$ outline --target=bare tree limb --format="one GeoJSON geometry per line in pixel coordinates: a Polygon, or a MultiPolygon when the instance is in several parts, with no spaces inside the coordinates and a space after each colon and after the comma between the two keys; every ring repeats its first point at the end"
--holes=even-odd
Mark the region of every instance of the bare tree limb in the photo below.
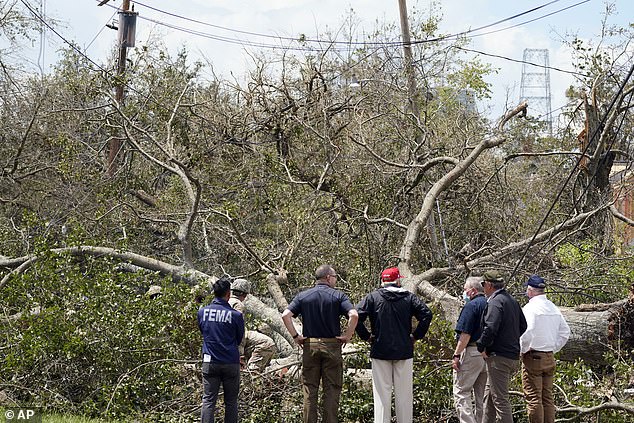
{"type": "MultiPolygon", "coordinates": [[[[72,256],[82,256],[86,255],[98,257],[109,257],[118,259],[127,262],[145,269],[158,272],[163,275],[168,275],[176,280],[180,280],[192,285],[201,280],[205,280],[211,277],[207,274],[194,269],[187,269],[182,266],[178,266],[145,256],[130,252],[115,249],[107,247],[85,246],[52,249],[46,253],[48,254],[61,255],[68,254],[72,256]]],[[[5,267],[12,267],[24,265],[24,267],[20,267],[20,273],[12,273],[11,276],[22,273],[35,262],[44,256],[32,255],[17,258],[6,260],[0,260],[0,266],[5,267]]]]}
{"type": "MultiPolygon", "coordinates": [[[[453,183],[457,179],[465,173],[468,169],[484,151],[505,142],[505,138],[500,135],[496,138],[483,140],[476,146],[466,158],[459,162],[456,166],[437,181],[429,190],[425,196],[420,212],[410,223],[402,245],[399,257],[403,265],[404,275],[411,275],[409,264],[412,254],[413,247],[416,245],[422,225],[427,221],[433,211],[436,200],[442,192],[449,188],[453,183]]],[[[526,101],[505,116],[498,126],[500,130],[506,122],[514,116],[526,110],[527,103],[526,101]]]]}
{"type": "Polygon", "coordinates": [[[618,211],[616,207],[614,205],[610,205],[609,209],[613,216],[630,226],[634,226],[634,220],[630,219],[618,211]]]}
{"type": "Polygon", "coordinates": [[[570,406],[563,408],[558,408],[557,411],[559,413],[569,412],[578,413],[574,416],[569,418],[559,419],[557,421],[576,421],[581,416],[594,413],[605,410],[609,410],[624,411],[631,414],[634,414],[634,405],[623,402],[610,401],[594,406],[590,407],[570,406]]]}
{"type": "Polygon", "coordinates": [[[273,267],[264,261],[257,253],[246,241],[239,230],[234,219],[230,216],[228,212],[224,212],[217,210],[211,209],[210,211],[215,214],[224,218],[229,222],[238,241],[250,256],[254,258],[262,268],[270,272],[275,273],[276,271],[273,267]]]}

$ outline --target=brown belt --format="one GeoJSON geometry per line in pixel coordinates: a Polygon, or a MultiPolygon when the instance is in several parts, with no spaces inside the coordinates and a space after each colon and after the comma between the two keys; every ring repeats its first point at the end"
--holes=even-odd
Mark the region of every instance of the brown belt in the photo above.
{"type": "Polygon", "coordinates": [[[540,355],[543,354],[547,354],[545,355],[552,354],[554,353],[551,351],[542,351],[534,350],[530,350],[524,354],[524,356],[531,357],[535,360],[537,359],[541,359],[540,355]]]}
{"type": "Polygon", "coordinates": [[[340,341],[336,338],[320,338],[310,337],[305,339],[305,342],[314,343],[340,343],[340,341]]]}

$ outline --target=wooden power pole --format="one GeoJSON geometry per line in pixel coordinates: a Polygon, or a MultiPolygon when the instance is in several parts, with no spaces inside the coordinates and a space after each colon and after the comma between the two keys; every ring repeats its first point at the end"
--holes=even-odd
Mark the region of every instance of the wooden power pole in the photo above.
{"type": "MultiPolygon", "coordinates": [[[[408,84],[408,101],[409,109],[418,123],[420,119],[419,98],[413,59],[411,44],[411,38],[407,12],[406,0],[399,0],[400,20],[403,44],[404,60],[404,68],[408,84]]],[[[440,259],[440,250],[436,230],[436,225],[433,211],[429,217],[427,223],[427,230],[430,241],[430,246],[435,259],[440,259]]],[[[416,128],[415,142],[417,146],[423,141],[420,133],[420,129],[416,128]]]]}
{"type": "Polygon", "coordinates": [[[416,119],[420,119],[417,89],[414,70],[410,31],[408,20],[406,0],[399,0],[399,5],[401,28],[403,44],[404,58],[404,66],[408,84],[408,99],[410,110],[414,115],[416,119]]]}
{"type": "MultiPolygon", "coordinates": [[[[115,84],[115,97],[118,107],[122,107],[124,99],[125,76],[127,56],[127,49],[134,46],[134,39],[136,16],[136,12],[130,12],[130,0],[123,0],[122,6],[119,12],[118,41],[119,51],[115,84]]],[[[107,172],[110,176],[114,175],[118,167],[118,157],[122,144],[122,137],[113,136],[108,143],[107,160],[107,172]]],[[[101,6],[110,0],[104,0],[98,5],[101,6]]]]}

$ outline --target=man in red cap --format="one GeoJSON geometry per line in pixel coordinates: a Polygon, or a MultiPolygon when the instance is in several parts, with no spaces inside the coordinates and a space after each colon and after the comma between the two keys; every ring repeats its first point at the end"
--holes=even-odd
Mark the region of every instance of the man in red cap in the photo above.
{"type": "Polygon", "coordinates": [[[359,318],[356,331],[360,338],[371,343],[370,355],[372,364],[372,371],[374,406],[374,423],[391,423],[391,396],[394,389],[396,417],[398,423],[411,423],[413,416],[413,356],[414,342],[424,337],[430,325],[432,314],[428,307],[414,294],[402,288],[400,282],[401,276],[397,267],[384,269],[381,275],[381,287],[367,295],[357,307],[359,318]],[[416,328],[412,333],[412,317],[416,317],[418,323],[416,328]],[[371,332],[363,325],[367,317],[370,321],[371,332]]]}

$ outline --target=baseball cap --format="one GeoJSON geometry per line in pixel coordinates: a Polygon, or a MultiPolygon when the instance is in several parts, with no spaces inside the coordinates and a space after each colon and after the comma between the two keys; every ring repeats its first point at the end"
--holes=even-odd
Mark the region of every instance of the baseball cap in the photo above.
{"type": "Polygon", "coordinates": [[[391,267],[393,268],[388,268],[382,271],[381,275],[381,279],[382,283],[388,283],[393,282],[401,278],[402,278],[398,269],[398,267],[391,267]]]}
{"type": "Polygon", "coordinates": [[[528,279],[524,284],[524,286],[530,286],[535,288],[539,288],[541,289],[546,287],[546,284],[543,278],[542,279],[539,275],[533,274],[528,279]]]}
{"type": "Polygon", "coordinates": [[[495,282],[504,282],[504,280],[503,276],[501,272],[497,270],[490,270],[486,272],[482,276],[484,281],[495,282]]]}

